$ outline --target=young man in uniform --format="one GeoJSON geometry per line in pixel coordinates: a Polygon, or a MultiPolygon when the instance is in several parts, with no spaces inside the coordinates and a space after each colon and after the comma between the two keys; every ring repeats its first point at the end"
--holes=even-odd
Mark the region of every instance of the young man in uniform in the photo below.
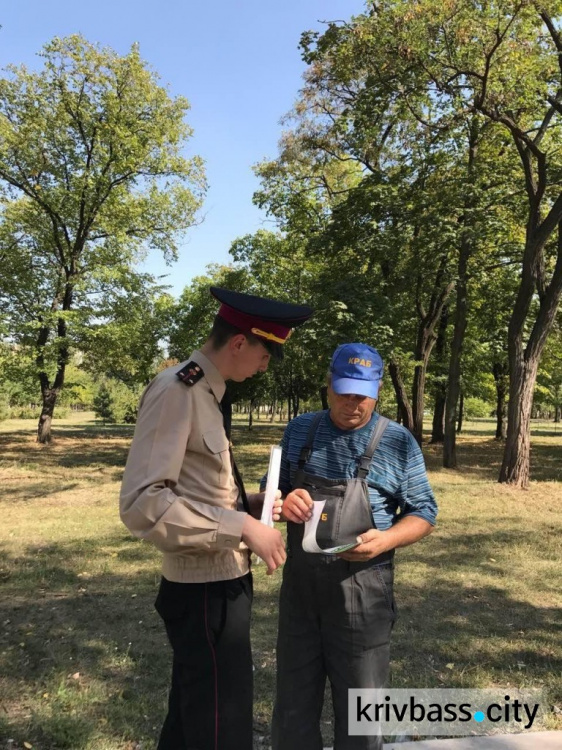
{"type": "Polygon", "coordinates": [[[304,414],[290,422],[282,440],[282,460],[279,486],[285,496],[281,517],[288,522],[288,544],[281,591],[277,656],[277,691],[272,730],[273,750],[323,750],[320,722],[326,678],[330,679],[334,711],[334,750],[381,750],[381,736],[348,736],[348,689],[386,687],[389,669],[389,642],[396,611],[393,596],[393,549],[414,543],[432,531],[437,508],[427,480],[423,457],[417,442],[407,429],[378,415],[375,411],[384,366],[378,351],[362,343],[341,345],[332,356],[328,391],[330,411],[304,414]],[[340,554],[322,554],[325,549],[337,549],[342,529],[347,529],[354,548],[340,554]],[[322,504],[320,513],[311,514],[314,501],[322,504]],[[307,520],[307,536],[302,531],[307,520]]]}
{"type": "Polygon", "coordinates": [[[142,395],[135,432],[125,470],[120,499],[121,520],[137,536],[152,542],[163,552],[163,575],[155,607],[164,621],[173,652],[173,668],[168,712],[160,737],[158,750],[252,750],[253,675],[249,633],[252,586],[249,562],[250,550],[263,559],[270,574],[286,560],[281,532],[259,522],[264,493],[246,496],[230,447],[231,406],[226,391],[226,380],[238,382],[266,370],[271,356],[282,356],[282,348],[293,327],[303,324],[313,311],[306,306],[292,305],[212,287],[210,292],[221,304],[208,340],[183,363],[159,373],[142,395]]]}

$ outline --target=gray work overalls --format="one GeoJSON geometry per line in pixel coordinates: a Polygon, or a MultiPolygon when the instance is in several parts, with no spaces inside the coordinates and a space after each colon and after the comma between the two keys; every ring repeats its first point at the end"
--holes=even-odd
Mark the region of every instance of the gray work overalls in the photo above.
{"type": "MultiPolygon", "coordinates": [[[[301,548],[304,524],[288,523],[288,557],[284,569],[280,598],[279,627],[277,650],[277,690],[272,729],[273,750],[323,750],[320,723],[326,679],[330,679],[334,712],[334,750],[379,750],[382,746],[382,737],[348,736],[348,689],[385,687],[388,678],[390,633],[395,619],[393,592],[393,550],[366,562],[349,562],[333,555],[307,553],[301,548]]],[[[339,492],[352,506],[361,492],[363,502],[369,499],[366,479],[372,456],[388,421],[379,416],[365,453],[361,457],[355,478],[330,480],[307,473],[304,468],[313,450],[314,435],[324,412],[320,412],[311,424],[305,445],[301,451],[292,489],[305,488],[313,499],[323,492],[339,492]]]]}

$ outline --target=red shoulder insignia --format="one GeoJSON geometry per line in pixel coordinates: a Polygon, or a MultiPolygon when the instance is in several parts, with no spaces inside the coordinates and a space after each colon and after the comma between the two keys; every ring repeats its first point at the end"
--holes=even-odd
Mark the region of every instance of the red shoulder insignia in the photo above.
{"type": "Polygon", "coordinates": [[[192,361],[191,361],[176,373],[177,377],[187,386],[192,386],[198,382],[203,377],[204,373],[200,365],[192,361]]]}

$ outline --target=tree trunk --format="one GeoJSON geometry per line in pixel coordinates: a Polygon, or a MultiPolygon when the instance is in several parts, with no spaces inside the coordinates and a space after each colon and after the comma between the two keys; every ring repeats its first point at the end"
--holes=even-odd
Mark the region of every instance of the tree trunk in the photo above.
{"type": "MultiPolygon", "coordinates": [[[[503,459],[498,481],[524,489],[528,487],[530,475],[530,422],[534,388],[540,359],[549,333],[554,324],[562,291],[562,224],[558,222],[558,253],[554,270],[549,284],[545,286],[540,245],[544,247],[546,231],[541,235],[531,219],[528,226],[521,282],[513,313],[509,323],[508,342],[510,381],[507,433],[503,459]],[[526,347],[523,342],[524,333],[529,324],[528,313],[537,288],[541,290],[538,310],[526,347]]],[[[546,218],[541,227],[547,222],[546,218]]]]}
{"type": "Polygon", "coordinates": [[[42,410],[39,419],[37,437],[37,442],[44,444],[51,442],[52,436],[51,431],[51,427],[54,410],[59,393],[58,389],[50,388],[43,390],[43,397],[42,410]]]}
{"type": "Polygon", "coordinates": [[[413,407],[413,421],[414,419],[413,433],[418,443],[421,445],[423,434],[424,412],[424,397],[426,374],[426,362],[421,365],[416,366],[414,373],[412,397],[413,407]]]}
{"type": "Polygon", "coordinates": [[[504,440],[506,437],[507,424],[506,413],[506,398],[508,387],[508,368],[507,363],[501,362],[496,362],[493,366],[493,373],[496,390],[496,431],[495,438],[498,440],[504,440]]]}
{"type": "Polygon", "coordinates": [[[329,409],[329,405],[327,396],[327,392],[328,390],[326,385],[325,385],[320,388],[320,398],[322,406],[322,409],[325,410],[329,409]]]}
{"type": "Polygon", "coordinates": [[[399,411],[401,415],[403,425],[413,433],[414,424],[412,410],[407,394],[405,386],[402,379],[398,363],[391,359],[389,363],[389,371],[396,396],[399,411]]]}
{"type": "MultiPolygon", "coordinates": [[[[53,414],[57,399],[64,385],[66,368],[69,358],[69,351],[67,335],[67,325],[65,317],[59,317],[57,321],[56,333],[57,353],[57,369],[52,385],[50,385],[45,363],[45,348],[49,340],[51,329],[49,325],[42,325],[39,330],[36,345],[36,363],[42,396],[42,409],[38,424],[37,441],[42,444],[51,442],[51,429],[53,414]]],[[[63,291],[62,299],[56,298],[53,302],[53,311],[70,311],[73,303],[73,285],[70,271],[66,270],[66,276],[62,286],[63,291]]]]}
{"type": "Polygon", "coordinates": [[[419,326],[418,341],[416,347],[415,355],[415,360],[422,363],[415,367],[414,374],[412,394],[413,433],[417,441],[421,446],[423,434],[425,384],[426,380],[427,366],[436,337],[434,331],[435,325],[428,326],[426,321],[422,321],[419,326]]]}
{"type": "Polygon", "coordinates": [[[271,406],[270,417],[270,423],[273,423],[275,418],[276,411],[277,405],[277,400],[275,397],[271,406]]]}
{"type": "Polygon", "coordinates": [[[467,265],[469,254],[461,250],[459,262],[459,276],[457,282],[457,297],[455,323],[451,349],[444,422],[443,466],[447,468],[453,468],[457,467],[456,444],[456,424],[458,416],[457,411],[458,400],[461,393],[461,359],[467,322],[467,265]]]}
{"type": "Polygon", "coordinates": [[[446,385],[443,383],[439,383],[436,390],[432,430],[431,444],[443,443],[444,439],[444,420],[446,397],[446,385]]]}
{"type": "Polygon", "coordinates": [[[457,434],[461,434],[463,425],[464,411],[464,394],[461,390],[459,402],[457,426],[456,430],[457,434]]]}
{"type": "MultiPolygon", "coordinates": [[[[461,387],[461,361],[468,316],[468,263],[474,249],[474,243],[472,238],[471,209],[474,204],[474,196],[469,192],[473,184],[474,166],[477,153],[478,133],[478,124],[475,116],[471,123],[469,140],[467,172],[467,193],[462,220],[463,227],[460,244],[458,264],[458,274],[456,284],[456,301],[454,330],[451,348],[446,400],[444,426],[443,467],[453,468],[457,467],[455,423],[457,416],[457,408],[461,387]]],[[[462,416],[459,415],[460,422],[462,426],[462,416]]]]}
{"type": "Polygon", "coordinates": [[[538,361],[518,363],[510,375],[510,395],[508,407],[508,429],[502,465],[500,472],[499,481],[511,484],[521,488],[528,488],[530,473],[530,423],[534,388],[538,366],[538,361]]]}
{"type": "Polygon", "coordinates": [[[434,405],[431,442],[432,444],[443,443],[444,437],[444,416],[447,390],[446,377],[446,370],[447,370],[445,353],[446,343],[446,337],[449,315],[449,305],[445,304],[442,311],[437,339],[435,346],[435,360],[436,367],[435,390],[435,401],[434,405]]]}
{"type": "Polygon", "coordinates": [[[436,328],[441,318],[443,309],[448,297],[454,286],[452,281],[444,285],[444,280],[447,267],[447,258],[445,255],[439,264],[427,312],[422,301],[422,279],[418,276],[416,299],[416,305],[419,317],[418,332],[414,356],[415,361],[419,363],[415,368],[414,374],[412,396],[413,433],[417,441],[421,445],[423,433],[424,409],[424,395],[427,367],[431,353],[437,337],[436,328]]]}
{"type": "Polygon", "coordinates": [[[296,392],[294,396],[293,403],[293,418],[295,418],[298,416],[300,405],[300,396],[298,392],[296,392]]]}

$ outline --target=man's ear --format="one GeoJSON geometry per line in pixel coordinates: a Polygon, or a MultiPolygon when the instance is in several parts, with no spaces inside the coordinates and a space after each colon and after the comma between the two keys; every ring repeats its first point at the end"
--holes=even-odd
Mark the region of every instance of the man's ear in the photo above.
{"type": "Polygon", "coordinates": [[[229,339],[229,348],[230,352],[234,355],[238,355],[244,346],[244,343],[248,340],[244,333],[240,333],[233,336],[229,339]]]}

